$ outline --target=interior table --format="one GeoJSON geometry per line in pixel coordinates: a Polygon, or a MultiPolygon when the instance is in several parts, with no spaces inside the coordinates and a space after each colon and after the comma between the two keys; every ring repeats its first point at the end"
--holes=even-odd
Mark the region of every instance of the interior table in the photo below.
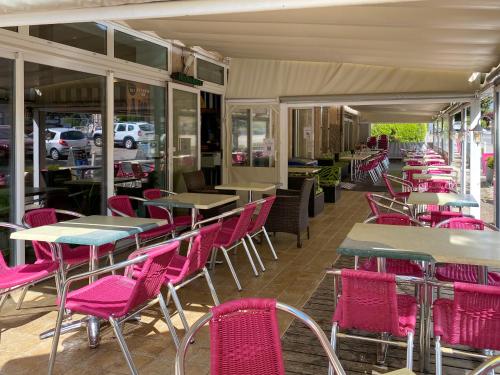
{"type": "Polygon", "coordinates": [[[170,208],[174,207],[181,208],[187,208],[191,210],[191,221],[193,230],[199,213],[199,210],[210,209],[229,203],[239,200],[239,196],[235,195],[215,194],[193,193],[181,193],[144,202],[144,205],[150,205],[170,208]]]}
{"type": "Polygon", "coordinates": [[[276,184],[267,183],[253,182],[242,182],[238,183],[231,183],[219,185],[215,186],[215,189],[220,190],[231,190],[248,191],[248,202],[253,201],[253,192],[264,192],[272,190],[276,188],[276,184]]]}
{"type": "MultiPolygon", "coordinates": [[[[385,258],[422,261],[426,270],[428,263],[450,263],[478,265],[478,282],[487,284],[488,266],[500,268],[500,232],[486,231],[476,231],[438,228],[364,224],[358,223],[351,229],[346,238],[337,249],[337,253],[342,255],[366,257],[377,257],[378,271],[385,272],[385,258]]],[[[421,364],[423,368],[428,369],[430,354],[430,340],[425,334],[420,336],[420,348],[425,360],[421,364]]],[[[429,303],[426,292],[423,297],[423,303],[424,307],[421,311],[420,326],[421,332],[425,332],[424,322],[426,317],[430,319],[429,303]]]]}
{"type": "MultiPolygon", "coordinates": [[[[56,245],[50,247],[55,251],[54,258],[59,260],[59,244],[82,245],[89,246],[90,255],[89,260],[89,270],[93,272],[98,266],[98,247],[108,243],[112,243],[136,234],[167,224],[166,220],[94,215],[57,223],[11,233],[10,239],[45,242],[56,245]]],[[[64,326],[62,332],[67,332],[82,327],[86,322],[89,342],[89,346],[93,348],[99,346],[100,331],[99,318],[90,316],[81,321],[73,322],[64,326]]],[[[40,334],[41,338],[46,338],[53,335],[53,330],[40,334]]],[[[61,262],[60,275],[61,284],[65,283],[61,262]]],[[[92,276],[89,281],[96,282],[97,276],[92,276]]]]}
{"type": "Polygon", "coordinates": [[[417,205],[430,205],[449,206],[461,208],[466,207],[479,207],[479,205],[475,198],[470,194],[448,193],[441,193],[419,192],[411,192],[407,201],[408,204],[417,205]]]}

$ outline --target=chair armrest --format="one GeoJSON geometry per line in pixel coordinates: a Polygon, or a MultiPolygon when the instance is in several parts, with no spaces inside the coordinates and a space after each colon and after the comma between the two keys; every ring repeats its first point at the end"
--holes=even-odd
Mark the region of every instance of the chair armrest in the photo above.
{"type": "Polygon", "coordinates": [[[208,223],[215,221],[219,221],[227,217],[229,217],[237,214],[243,211],[245,209],[242,207],[236,209],[222,213],[222,214],[199,221],[195,223],[195,228],[208,223]]]}

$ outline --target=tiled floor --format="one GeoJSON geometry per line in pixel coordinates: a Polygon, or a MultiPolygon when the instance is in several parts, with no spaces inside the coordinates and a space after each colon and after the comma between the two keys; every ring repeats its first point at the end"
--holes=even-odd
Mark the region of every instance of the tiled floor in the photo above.
{"type": "MultiPolygon", "coordinates": [[[[324,213],[311,221],[311,240],[305,240],[303,249],[296,248],[295,236],[280,234],[272,239],[280,260],[274,261],[265,245],[258,245],[268,271],[255,278],[243,251],[238,251],[234,262],[244,289],[239,293],[225,264],[217,266],[212,277],[221,301],[250,296],[271,297],[300,308],[306,302],[323,277],[324,271],[336,258],[335,250],[355,222],[363,221],[369,211],[362,192],[342,191],[342,198],[339,203],[326,205],[324,213]]],[[[37,374],[46,372],[51,340],[40,341],[38,334],[54,325],[56,317],[55,304],[55,290],[53,282],[48,282],[31,289],[21,310],[16,311],[12,300],[8,301],[0,313],[1,340],[0,345],[0,374],[37,374]]],[[[110,329],[106,327],[99,349],[88,349],[85,331],[76,331],[62,336],[57,357],[56,374],[128,374],[128,370],[116,340],[110,329]]],[[[142,316],[141,324],[125,324],[125,337],[140,374],[173,374],[175,348],[167,328],[161,319],[158,308],[146,311],[142,316]]],[[[184,305],[188,320],[191,324],[207,311],[213,303],[204,280],[200,279],[178,292],[184,305]]],[[[190,365],[188,373],[200,375],[209,373],[209,357],[207,329],[201,331],[187,358],[190,365]]],[[[184,333],[178,315],[172,318],[180,336],[184,333]]],[[[280,322],[282,333],[290,323],[290,319],[283,316],[280,322]]],[[[172,302],[169,306],[173,314],[174,310],[172,302]]]]}

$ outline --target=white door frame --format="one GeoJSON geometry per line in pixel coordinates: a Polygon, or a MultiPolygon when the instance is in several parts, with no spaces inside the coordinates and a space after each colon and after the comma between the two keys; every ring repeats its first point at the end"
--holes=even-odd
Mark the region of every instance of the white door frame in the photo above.
{"type": "Polygon", "coordinates": [[[173,191],[173,154],[174,150],[173,127],[173,93],[174,89],[193,93],[197,95],[197,131],[198,144],[197,157],[197,169],[201,169],[201,144],[200,140],[201,134],[201,122],[200,99],[200,88],[189,87],[178,83],[169,82],[168,85],[168,148],[167,152],[168,162],[167,161],[168,169],[168,190],[173,191]]]}

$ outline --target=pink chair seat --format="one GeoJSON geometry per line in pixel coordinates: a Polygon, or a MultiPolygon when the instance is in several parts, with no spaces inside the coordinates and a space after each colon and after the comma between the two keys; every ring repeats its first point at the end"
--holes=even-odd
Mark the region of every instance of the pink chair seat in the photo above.
{"type": "Polygon", "coordinates": [[[96,316],[107,320],[112,315],[118,317],[115,314],[122,312],[130,299],[136,283],[133,279],[128,278],[124,276],[115,275],[105,277],[91,284],[72,292],[68,293],[66,301],[66,308],[74,312],[96,316]]]}
{"type": "Polygon", "coordinates": [[[167,268],[167,276],[168,280],[174,285],[184,280],[185,277],[181,274],[184,266],[188,259],[187,257],[179,254],[175,254],[167,268]]]}
{"type": "MultiPolygon", "coordinates": [[[[191,227],[192,221],[191,216],[189,215],[181,215],[183,216],[178,216],[174,217],[174,224],[176,228],[179,227],[191,227]]],[[[199,221],[203,220],[203,217],[200,213],[197,218],[197,221],[199,221]]]]}
{"type": "MultiPolygon", "coordinates": [[[[71,247],[66,244],[62,244],[62,254],[64,263],[70,265],[74,265],[83,263],[89,261],[90,253],[90,247],[86,245],[83,245],[75,247],[71,247]]],[[[98,257],[102,257],[106,255],[114,249],[114,244],[106,244],[98,247],[98,257]]]]}
{"type": "Polygon", "coordinates": [[[411,192],[395,192],[394,194],[396,198],[404,198],[402,199],[408,198],[411,192]]]}
{"type": "MultiPolygon", "coordinates": [[[[435,278],[441,281],[452,282],[462,282],[476,284],[478,283],[478,267],[473,265],[459,264],[445,264],[436,266],[435,271],[435,278]]],[[[500,286],[500,273],[496,272],[488,272],[488,285],[500,286]]]]}
{"type": "MultiPolygon", "coordinates": [[[[417,311],[417,301],[413,296],[407,295],[397,294],[397,304],[398,320],[399,330],[398,337],[405,337],[408,332],[415,332],[416,321],[417,311]]],[[[333,321],[339,322],[339,327],[343,328],[342,327],[342,323],[343,319],[342,297],[340,299],[334,314],[333,321]]],[[[376,329],[374,332],[378,332],[376,329]]]]}
{"type": "Polygon", "coordinates": [[[446,342],[450,342],[453,329],[453,318],[452,320],[453,312],[453,300],[447,299],[438,299],[433,303],[433,308],[434,334],[441,336],[442,340],[446,342]]]}
{"type": "Polygon", "coordinates": [[[24,284],[28,284],[35,281],[42,279],[49,276],[56,271],[58,267],[58,263],[53,261],[42,261],[32,264],[27,264],[9,268],[10,267],[2,268],[0,265],[0,289],[7,289],[24,284]]]}
{"type": "Polygon", "coordinates": [[[146,241],[155,238],[170,235],[175,228],[175,226],[171,224],[166,224],[153,229],[149,230],[145,232],[139,233],[139,238],[146,241]]]}
{"type": "MultiPolygon", "coordinates": [[[[391,273],[398,275],[419,277],[423,277],[424,273],[422,269],[418,264],[411,262],[407,260],[393,259],[386,259],[386,272],[391,273]]],[[[370,258],[364,262],[361,267],[364,270],[368,271],[377,272],[377,258],[370,258]]]]}

